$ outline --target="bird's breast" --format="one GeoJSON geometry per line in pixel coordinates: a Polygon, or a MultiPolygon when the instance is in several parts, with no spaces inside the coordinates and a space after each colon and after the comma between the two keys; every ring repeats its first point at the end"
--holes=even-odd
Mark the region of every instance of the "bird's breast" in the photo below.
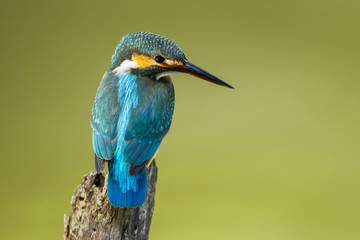
{"type": "Polygon", "coordinates": [[[159,141],[165,136],[169,129],[172,119],[174,104],[174,91],[172,83],[169,78],[156,81],[153,79],[142,77],[136,77],[136,91],[130,93],[136,95],[133,100],[129,97],[124,100],[129,102],[123,105],[128,105],[131,107],[127,113],[125,110],[123,114],[129,114],[127,121],[127,131],[126,138],[139,138],[144,140],[159,141]]]}

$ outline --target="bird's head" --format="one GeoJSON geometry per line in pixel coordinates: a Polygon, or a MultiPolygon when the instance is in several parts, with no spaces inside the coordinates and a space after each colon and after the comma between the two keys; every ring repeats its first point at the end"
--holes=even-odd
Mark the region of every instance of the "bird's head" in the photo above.
{"type": "Polygon", "coordinates": [[[174,42],[162,36],[146,32],[141,32],[137,33],[131,33],[123,37],[116,49],[115,53],[112,58],[112,64],[110,68],[115,72],[120,73],[129,72],[133,74],[150,77],[156,80],[175,73],[187,73],[222,86],[233,88],[233,87],[215,76],[196,66],[188,61],[183,52],[174,42]]]}

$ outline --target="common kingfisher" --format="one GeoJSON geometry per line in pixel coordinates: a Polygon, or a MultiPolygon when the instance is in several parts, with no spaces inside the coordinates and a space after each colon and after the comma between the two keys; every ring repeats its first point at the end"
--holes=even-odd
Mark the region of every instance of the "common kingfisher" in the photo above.
{"type": "Polygon", "coordinates": [[[93,146],[95,153],[95,167],[98,172],[104,169],[106,161],[108,164],[109,175],[108,180],[108,198],[113,206],[126,207],[135,207],[141,205],[146,200],[147,182],[147,176],[145,167],[150,165],[157,153],[162,140],[168,132],[171,125],[175,99],[173,84],[169,76],[175,73],[187,73],[219,85],[234,88],[227,83],[189,62],[180,47],[167,38],[149,32],[129,33],[122,38],[115,51],[110,66],[104,75],[97,91],[92,111],[91,125],[93,130],[93,146]]]}

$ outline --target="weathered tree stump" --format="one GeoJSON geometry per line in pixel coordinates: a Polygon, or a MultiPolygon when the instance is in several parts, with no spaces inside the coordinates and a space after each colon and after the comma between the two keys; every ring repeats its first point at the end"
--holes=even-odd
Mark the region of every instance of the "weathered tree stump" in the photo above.
{"type": "Polygon", "coordinates": [[[75,190],[71,199],[72,211],[69,217],[64,219],[64,239],[68,240],[83,239],[95,240],[103,239],[110,240],[114,239],[121,240],[139,240],[148,239],[149,232],[154,206],[155,186],[157,179],[157,168],[154,160],[147,170],[148,179],[147,192],[147,196],[145,202],[141,206],[134,208],[125,208],[113,207],[109,201],[107,195],[107,182],[108,174],[105,172],[98,173],[94,172],[84,175],[81,183],[75,190]]]}

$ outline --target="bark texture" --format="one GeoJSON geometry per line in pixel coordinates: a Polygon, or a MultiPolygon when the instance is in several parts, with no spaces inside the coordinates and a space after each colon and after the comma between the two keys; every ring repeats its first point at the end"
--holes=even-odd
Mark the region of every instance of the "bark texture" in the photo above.
{"type": "Polygon", "coordinates": [[[134,208],[125,208],[113,207],[109,201],[107,195],[107,182],[108,174],[105,172],[98,173],[94,172],[84,175],[81,183],[75,190],[71,199],[72,211],[68,218],[65,214],[64,225],[64,239],[68,240],[83,239],[89,240],[102,239],[110,240],[114,239],[121,240],[139,240],[148,239],[149,230],[154,207],[155,186],[157,178],[157,168],[154,160],[147,170],[148,179],[147,194],[145,203],[138,207],[134,208]]]}

